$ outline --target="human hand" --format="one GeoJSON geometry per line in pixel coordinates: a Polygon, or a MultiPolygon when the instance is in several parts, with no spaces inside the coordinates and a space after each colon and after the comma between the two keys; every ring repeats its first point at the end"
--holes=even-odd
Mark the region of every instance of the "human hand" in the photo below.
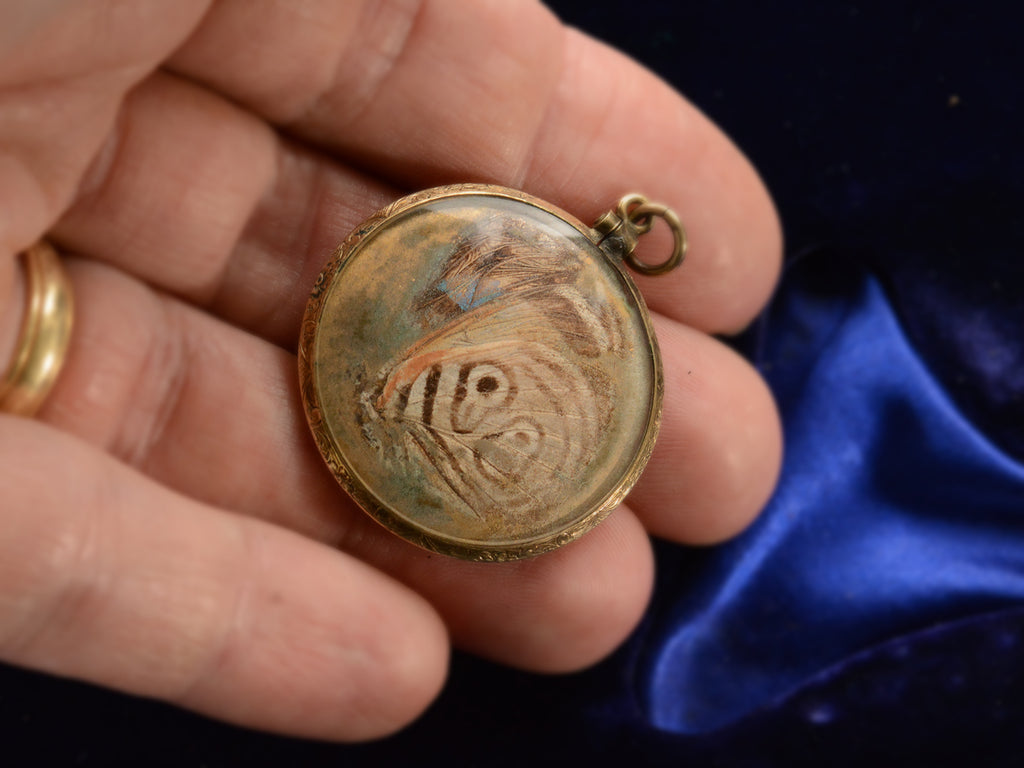
{"type": "Polygon", "coordinates": [[[0,659],[157,698],[245,725],[318,738],[365,739],[399,728],[420,713],[443,685],[450,644],[523,669],[557,672],[582,668],[610,652],[634,629],[650,594],[653,566],[648,534],[703,545],[742,530],[766,500],[777,474],[782,441],[771,397],[753,369],[708,334],[741,329],[765,303],[778,273],[781,240],[773,209],[756,175],[723,135],[663,84],[614,52],[562,26],[534,2],[246,0],[117,3],[80,1],[6,4],[0,14],[0,297],[0,361],[8,360],[18,331],[22,297],[14,256],[45,233],[58,246],[75,287],[77,323],[66,367],[37,420],[0,416],[0,475],[5,523],[0,534],[0,659]],[[687,264],[667,277],[637,280],[653,312],[665,366],[665,412],[658,447],[628,502],[581,540],[535,560],[501,564],[471,564],[421,552],[378,527],[342,494],[316,453],[298,402],[294,350],[308,290],[334,248],[360,220],[405,191],[462,180],[511,185],[546,199],[587,221],[633,188],[673,206],[689,230],[687,264]]]}

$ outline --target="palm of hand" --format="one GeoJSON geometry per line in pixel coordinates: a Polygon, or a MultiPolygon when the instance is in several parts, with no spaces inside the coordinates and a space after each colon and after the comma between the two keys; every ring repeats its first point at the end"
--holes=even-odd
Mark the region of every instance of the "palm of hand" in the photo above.
{"type": "MultiPolygon", "coordinates": [[[[3,10],[0,43],[0,239],[10,257],[47,231],[63,253],[74,284],[78,323],[66,369],[38,421],[0,417],[0,475],[6,520],[0,536],[0,658],[164,699],[243,724],[320,737],[355,739],[386,733],[416,717],[443,683],[450,640],[460,647],[527,670],[566,671],[590,664],[614,648],[636,624],[649,596],[653,563],[647,533],[694,544],[716,541],[741,529],[763,504],[776,475],[781,443],[772,402],[756,373],[707,333],[735,331],[758,311],[774,284],[781,247],[774,212],[756,176],[723,135],[671,91],[627,60],[560,25],[540,5],[436,1],[341,4],[227,0],[211,8],[199,0],[177,3],[69,3],[59,12],[33,3],[3,10]],[[665,414],[659,448],[627,504],[579,542],[540,559],[493,566],[432,557],[379,530],[338,490],[312,445],[297,401],[294,348],[306,293],[336,244],[365,216],[408,189],[469,179],[521,187],[587,220],[631,187],[674,205],[691,235],[691,259],[672,276],[640,284],[654,315],[666,368],[665,414]]],[[[0,360],[5,360],[18,328],[18,300],[0,315],[0,360]]],[[[0,262],[0,296],[17,296],[16,261],[0,262]]]]}

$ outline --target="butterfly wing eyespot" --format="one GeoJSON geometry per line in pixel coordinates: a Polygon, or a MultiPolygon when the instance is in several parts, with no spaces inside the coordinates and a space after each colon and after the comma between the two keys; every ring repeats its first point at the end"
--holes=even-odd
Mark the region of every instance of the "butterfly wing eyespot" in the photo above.
{"type": "Polygon", "coordinates": [[[450,407],[450,420],[452,429],[457,433],[468,434],[478,434],[484,431],[488,414],[495,410],[513,407],[518,391],[514,371],[503,369],[501,365],[489,362],[461,362],[458,378],[450,407]]]}

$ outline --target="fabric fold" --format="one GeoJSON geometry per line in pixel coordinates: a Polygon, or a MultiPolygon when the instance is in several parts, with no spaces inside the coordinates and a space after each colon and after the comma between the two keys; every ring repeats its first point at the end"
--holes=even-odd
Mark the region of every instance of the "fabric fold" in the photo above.
{"type": "Polygon", "coordinates": [[[759,363],[779,401],[787,438],[787,461],[778,489],[761,519],[740,538],[707,554],[697,574],[683,564],[692,581],[656,598],[668,603],[645,629],[639,658],[641,695],[653,725],[674,732],[695,734],[719,729],[785,698],[820,673],[867,648],[934,625],[1009,607],[1024,598],[1024,467],[1002,452],[963,416],[907,338],[879,281],[855,264],[821,254],[795,264],[762,330],[759,363]]]}

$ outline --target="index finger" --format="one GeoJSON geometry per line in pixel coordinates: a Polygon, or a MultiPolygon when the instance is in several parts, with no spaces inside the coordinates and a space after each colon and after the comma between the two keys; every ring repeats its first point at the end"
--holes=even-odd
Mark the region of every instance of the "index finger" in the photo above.
{"type": "Polygon", "coordinates": [[[714,125],[661,81],[631,61],[575,31],[565,29],[547,9],[534,2],[462,2],[458,0],[426,0],[380,4],[367,1],[343,4],[322,0],[297,5],[272,0],[226,0],[218,4],[171,61],[174,69],[219,91],[294,134],[405,188],[465,180],[487,181],[522,188],[557,203],[587,221],[626,192],[638,190],[677,209],[689,232],[692,253],[687,269],[656,281],[640,280],[653,309],[707,331],[731,331],[743,326],[763,305],[777,278],[781,248],[778,222],[766,191],[748,161],[714,125]]]}

